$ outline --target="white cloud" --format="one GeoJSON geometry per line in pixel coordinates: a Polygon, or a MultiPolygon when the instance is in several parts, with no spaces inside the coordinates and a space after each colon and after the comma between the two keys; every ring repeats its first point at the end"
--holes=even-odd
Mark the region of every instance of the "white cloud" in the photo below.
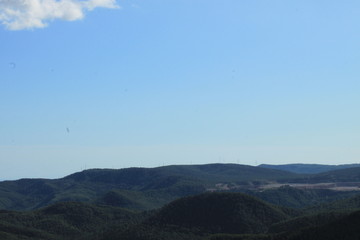
{"type": "Polygon", "coordinates": [[[119,8],[115,0],[39,0],[0,0],[0,22],[11,30],[17,30],[39,28],[43,28],[47,26],[49,21],[56,19],[71,21],[82,19],[84,17],[85,11],[90,11],[98,7],[107,8],[119,8]]]}

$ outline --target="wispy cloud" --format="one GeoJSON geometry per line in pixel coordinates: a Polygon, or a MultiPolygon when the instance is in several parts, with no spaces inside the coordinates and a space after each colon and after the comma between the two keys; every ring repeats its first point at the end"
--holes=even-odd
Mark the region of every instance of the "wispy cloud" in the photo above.
{"type": "Polygon", "coordinates": [[[0,20],[1,24],[5,25],[8,30],[17,30],[39,28],[43,28],[48,25],[49,21],[57,19],[68,21],[75,21],[83,18],[86,11],[90,11],[96,8],[102,7],[103,8],[119,8],[115,0],[43,0],[0,0],[0,20]]]}

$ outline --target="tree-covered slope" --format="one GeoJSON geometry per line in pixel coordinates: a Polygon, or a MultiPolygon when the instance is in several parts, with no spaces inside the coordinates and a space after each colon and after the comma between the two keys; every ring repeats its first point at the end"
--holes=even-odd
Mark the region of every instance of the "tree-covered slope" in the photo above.
{"type": "Polygon", "coordinates": [[[139,217],[136,213],[124,209],[109,207],[101,207],[82,203],[69,202],[65,203],[59,203],[39,210],[26,212],[0,211],[0,235],[1,239],[29,239],[33,240],[48,239],[86,239],[87,235],[93,237],[99,235],[108,228],[114,226],[120,227],[137,221],[139,217]]]}
{"type": "Polygon", "coordinates": [[[150,189],[168,186],[179,179],[197,180],[203,183],[210,184],[221,182],[236,182],[245,181],[268,180],[289,179],[297,177],[299,175],[285,171],[235,164],[207,164],[203,165],[174,165],[155,168],[131,168],[115,170],[111,169],[94,169],[81,172],[70,175],[65,178],[75,180],[78,182],[91,182],[113,184],[127,188],[150,189]],[[167,182],[163,180],[167,178],[167,182]]]}
{"type": "Polygon", "coordinates": [[[345,169],[349,168],[360,167],[360,164],[353,164],[333,165],[313,164],[308,164],[298,163],[296,164],[284,164],[280,165],[262,164],[258,166],[260,167],[274,169],[292,172],[294,173],[305,174],[314,174],[326,172],[336,170],[345,169]]]}
{"type": "Polygon", "coordinates": [[[240,193],[206,193],[200,195],[183,198],[176,200],[165,206],[153,217],[148,221],[152,224],[163,226],[172,225],[188,228],[200,229],[205,232],[216,233],[259,233],[266,232],[270,225],[285,219],[289,217],[279,208],[274,207],[262,201],[250,196],[240,193]]]}
{"type": "Polygon", "coordinates": [[[340,240],[338,239],[345,240],[356,240],[360,239],[360,211],[356,211],[344,216],[337,218],[332,221],[327,221],[327,223],[319,226],[314,226],[307,228],[302,229],[294,232],[290,232],[287,236],[286,240],[340,240]]]}
{"type": "Polygon", "coordinates": [[[231,182],[235,183],[253,181],[264,181],[280,179],[290,179],[298,177],[298,175],[287,172],[243,165],[229,164],[210,164],[206,165],[176,166],[168,166],[156,168],[133,168],[113,170],[114,169],[92,169],[76,173],[60,179],[23,179],[15,181],[6,181],[0,182],[0,209],[17,210],[28,210],[40,208],[57,202],[70,201],[109,203],[114,206],[127,207],[132,206],[138,209],[147,209],[156,208],[177,198],[203,192],[208,188],[220,182],[231,182]],[[135,201],[133,204],[127,201],[135,201]],[[154,202],[154,198],[159,199],[154,202]]]}
{"type": "Polygon", "coordinates": [[[309,212],[314,212],[319,211],[323,212],[335,210],[341,210],[352,211],[360,209],[360,193],[357,194],[343,199],[319,204],[317,204],[313,206],[310,206],[305,210],[309,212]]]}
{"type": "Polygon", "coordinates": [[[260,191],[253,191],[249,190],[243,191],[248,194],[256,197],[270,203],[281,206],[295,208],[303,208],[315,205],[323,204],[338,200],[347,199],[360,193],[356,191],[335,191],[327,189],[302,189],[291,187],[287,185],[277,188],[268,189],[260,191]]]}
{"type": "Polygon", "coordinates": [[[353,211],[341,209],[334,211],[330,209],[317,213],[304,211],[305,215],[301,215],[301,211],[271,205],[256,198],[242,193],[216,193],[205,193],[198,195],[181,198],[170,203],[157,210],[138,213],[116,207],[100,206],[76,202],[67,202],[59,203],[37,210],[20,212],[0,210],[0,239],[9,240],[119,240],[234,240],[293,240],[312,239],[316,240],[335,239],[358,240],[360,215],[358,211],[353,211]]]}
{"type": "Polygon", "coordinates": [[[150,216],[141,223],[130,227],[126,229],[113,229],[104,234],[102,240],[115,240],[119,239],[124,240],[163,240],[194,239],[205,240],[212,234],[221,233],[236,234],[265,233],[272,224],[290,218],[285,209],[273,206],[251,196],[240,193],[205,193],[203,194],[181,198],[170,203],[158,210],[153,212],[150,216]]]}
{"type": "Polygon", "coordinates": [[[356,240],[360,239],[360,230],[359,226],[360,222],[360,211],[350,212],[324,212],[324,213],[296,218],[283,223],[275,224],[267,234],[215,234],[205,238],[208,240],[340,240],[356,240]]]}
{"type": "Polygon", "coordinates": [[[338,170],[331,171],[317,174],[309,177],[310,182],[360,182],[360,167],[356,167],[354,168],[349,168],[338,170]]]}

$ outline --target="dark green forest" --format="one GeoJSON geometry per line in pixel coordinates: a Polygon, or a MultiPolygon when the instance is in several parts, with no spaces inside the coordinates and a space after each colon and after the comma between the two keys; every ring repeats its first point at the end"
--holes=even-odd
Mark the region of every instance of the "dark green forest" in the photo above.
{"type": "Polygon", "coordinates": [[[252,240],[349,239],[360,240],[360,192],[354,187],[360,177],[360,168],[348,168],[314,174],[297,173],[281,170],[233,164],[208,164],[210,165],[168,166],[158,168],[94,169],[72,174],[60,179],[27,179],[0,182],[0,239],[8,240],[83,239],[97,240],[128,239],[157,239],[233,240],[237,239],[252,240]],[[338,185],[352,188],[331,188],[334,182],[338,185]]]}

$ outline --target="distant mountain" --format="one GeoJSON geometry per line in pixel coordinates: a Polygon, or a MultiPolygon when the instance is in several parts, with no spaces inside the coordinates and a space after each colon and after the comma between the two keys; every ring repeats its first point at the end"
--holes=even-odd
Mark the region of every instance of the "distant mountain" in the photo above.
{"type": "Polygon", "coordinates": [[[292,172],[294,173],[305,174],[314,174],[319,173],[336,170],[345,169],[349,168],[360,167],[360,164],[353,164],[335,165],[331,165],[311,164],[303,164],[300,163],[296,164],[290,164],[278,165],[262,164],[258,166],[260,167],[274,169],[292,172]]]}
{"type": "Polygon", "coordinates": [[[360,167],[355,167],[353,168],[348,168],[331,171],[326,172],[317,174],[309,177],[310,181],[315,182],[327,182],[325,181],[332,182],[360,182],[360,167]]]}
{"type": "Polygon", "coordinates": [[[143,210],[151,209],[160,207],[169,202],[180,197],[201,193],[206,191],[211,188],[215,188],[218,183],[228,183],[250,185],[254,182],[269,181],[275,181],[279,179],[294,179],[299,177],[299,175],[285,171],[233,164],[208,164],[206,165],[190,165],[168,166],[156,168],[132,168],[113,170],[115,169],[93,169],[75,173],[60,179],[23,179],[15,181],[8,181],[0,182],[0,209],[17,210],[26,210],[37,209],[57,202],[74,201],[103,204],[108,205],[143,210]]]}
{"type": "Polygon", "coordinates": [[[296,179],[289,179],[288,183],[310,184],[327,183],[333,183],[333,187],[340,189],[343,187],[350,187],[357,190],[360,190],[360,167],[355,167],[351,168],[348,168],[336,170],[329,171],[316,174],[311,174],[303,175],[296,179]]]}
{"type": "Polygon", "coordinates": [[[345,185],[354,182],[360,182],[360,168],[351,168],[310,175],[303,175],[280,170],[233,164],[208,164],[206,165],[190,165],[168,166],[153,168],[101,169],[93,169],[75,173],[60,179],[22,179],[15,181],[6,181],[0,182],[0,209],[9,210],[29,210],[38,209],[59,202],[73,201],[99,204],[118,207],[122,207],[141,211],[158,208],[178,198],[203,193],[207,191],[221,191],[246,192],[272,203],[299,208],[313,204],[340,199],[353,193],[323,191],[319,189],[276,189],[279,185],[294,184],[311,184],[325,182],[334,182],[336,186],[339,182],[345,182],[345,185]],[[270,189],[261,188],[269,183],[270,189]]]}
{"type": "Polygon", "coordinates": [[[207,164],[203,165],[175,165],[153,168],[129,168],[116,170],[108,169],[95,169],[79,172],[65,177],[65,179],[71,179],[84,182],[84,181],[108,183],[115,184],[121,184],[125,188],[134,186],[135,185],[142,188],[153,188],[152,181],[149,182],[148,179],[170,177],[173,179],[180,177],[185,177],[189,179],[193,179],[210,184],[222,182],[236,182],[245,181],[268,180],[287,179],[296,177],[298,175],[284,171],[237,164],[207,164]]]}

